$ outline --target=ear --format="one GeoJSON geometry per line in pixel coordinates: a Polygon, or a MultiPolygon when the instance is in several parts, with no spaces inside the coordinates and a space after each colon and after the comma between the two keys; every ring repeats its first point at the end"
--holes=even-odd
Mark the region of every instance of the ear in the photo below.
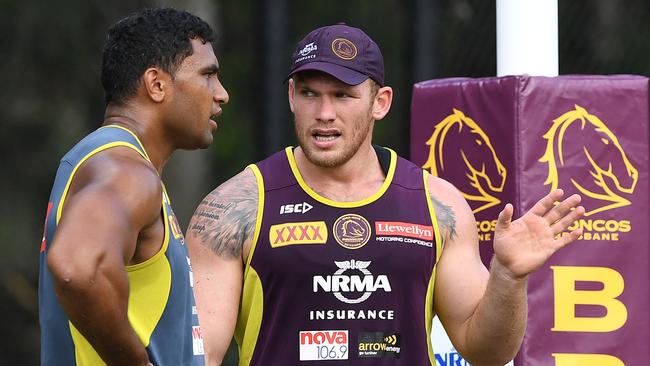
{"type": "Polygon", "coordinates": [[[142,79],[144,90],[150,99],[158,104],[164,100],[167,90],[171,84],[171,79],[167,73],[160,70],[152,67],[147,69],[143,74],[142,79]]]}
{"type": "Polygon", "coordinates": [[[293,114],[294,111],[294,101],[295,85],[294,80],[293,78],[289,78],[288,83],[288,98],[290,106],[290,109],[293,114]]]}
{"type": "Polygon", "coordinates": [[[372,106],[372,118],[375,120],[380,120],[384,118],[389,111],[392,104],[393,92],[391,87],[385,86],[386,87],[381,87],[378,91],[372,106]]]}

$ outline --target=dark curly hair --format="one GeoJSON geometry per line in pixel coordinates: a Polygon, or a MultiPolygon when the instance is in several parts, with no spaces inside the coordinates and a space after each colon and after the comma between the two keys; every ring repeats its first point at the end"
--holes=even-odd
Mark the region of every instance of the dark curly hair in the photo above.
{"type": "Polygon", "coordinates": [[[213,31],[207,23],[198,17],[187,12],[169,8],[158,8],[156,9],[147,9],[120,20],[109,29],[107,40],[103,48],[101,80],[105,93],[106,104],[112,103],[123,104],[135,95],[139,81],[145,70],[150,67],[158,67],[173,76],[184,59],[194,53],[190,40],[198,38],[204,43],[211,43],[215,40],[213,31]]]}

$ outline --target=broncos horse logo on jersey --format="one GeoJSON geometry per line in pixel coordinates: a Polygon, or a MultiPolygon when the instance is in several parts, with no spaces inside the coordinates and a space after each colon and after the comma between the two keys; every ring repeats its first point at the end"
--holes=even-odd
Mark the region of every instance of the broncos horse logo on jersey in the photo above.
{"type": "Polygon", "coordinates": [[[356,249],[360,248],[366,244],[370,237],[371,230],[369,222],[362,216],[355,214],[345,214],[336,220],[333,226],[333,231],[336,241],[342,246],[348,249],[356,249]]]}
{"type": "Polygon", "coordinates": [[[553,125],[543,136],[547,141],[545,154],[538,160],[548,164],[548,176],[544,184],[551,185],[551,190],[559,187],[567,189],[573,188],[583,195],[583,204],[586,209],[586,216],[619,207],[630,205],[630,201],[621,195],[626,194],[632,194],[638,179],[638,171],[630,162],[617,138],[607,126],[596,116],[591,114],[583,107],[575,104],[575,109],[565,113],[553,121],[553,125]],[[575,175],[575,171],[583,171],[587,169],[585,173],[575,175]],[[566,174],[569,170],[573,174],[566,174]]]}

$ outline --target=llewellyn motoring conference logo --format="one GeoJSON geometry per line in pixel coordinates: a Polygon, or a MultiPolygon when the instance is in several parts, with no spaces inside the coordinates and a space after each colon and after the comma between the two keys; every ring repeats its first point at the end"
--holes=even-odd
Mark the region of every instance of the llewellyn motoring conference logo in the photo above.
{"type": "Polygon", "coordinates": [[[453,113],[445,118],[435,126],[433,133],[426,143],[429,147],[429,156],[423,168],[428,169],[432,174],[453,182],[467,201],[475,214],[491,207],[498,205],[501,201],[497,196],[503,191],[506,180],[507,173],[506,169],[499,159],[488,136],[479,126],[476,122],[457,109],[453,109],[453,113]],[[452,179],[464,176],[468,179],[452,179]]]}
{"type": "Polygon", "coordinates": [[[630,219],[617,217],[600,217],[596,215],[606,211],[626,206],[631,204],[630,197],[633,193],[639,176],[638,171],[631,163],[617,137],[602,120],[579,105],[575,105],[575,109],[569,111],[554,120],[551,127],[543,136],[546,141],[546,149],[539,161],[548,165],[548,175],[545,183],[551,190],[561,187],[568,193],[575,191],[583,196],[582,204],[585,208],[585,218],[579,220],[570,229],[581,227],[585,230],[581,240],[597,240],[618,241],[620,233],[627,233],[633,229],[630,219]]]}

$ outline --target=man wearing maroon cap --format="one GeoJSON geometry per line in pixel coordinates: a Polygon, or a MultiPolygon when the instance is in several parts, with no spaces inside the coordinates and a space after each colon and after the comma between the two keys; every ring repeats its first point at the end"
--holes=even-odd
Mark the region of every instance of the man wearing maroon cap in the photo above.
{"type": "Polygon", "coordinates": [[[543,198],[521,218],[512,222],[513,206],[508,203],[498,217],[490,272],[480,261],[475,220],[465,199],[450,183],[431,175],[387,149],[371,144],[373,125],[390,111],[393,90],[384,83],[383,59],[378,45],[359,29],[339,24],[313,30],[297,45],[288,79],[288,95],[299,147],[289,147],[249,167],[210,193],[197,208],[187,236],[193,266],[196,296],[205,341],[207,365],[219,365],[234,332],[239,347],[240,365],[435,365],[430,339],[432,317],[438,315],[459,353],[474,365],[503,365],[515,356],[524,333],[527,318],[526,287],[528,274],[540,267],[555,251],[579,237],[580,229],[559,237],[584,211],[576,194],[555,205],[564,192],[557,190],[543,198]]]}

